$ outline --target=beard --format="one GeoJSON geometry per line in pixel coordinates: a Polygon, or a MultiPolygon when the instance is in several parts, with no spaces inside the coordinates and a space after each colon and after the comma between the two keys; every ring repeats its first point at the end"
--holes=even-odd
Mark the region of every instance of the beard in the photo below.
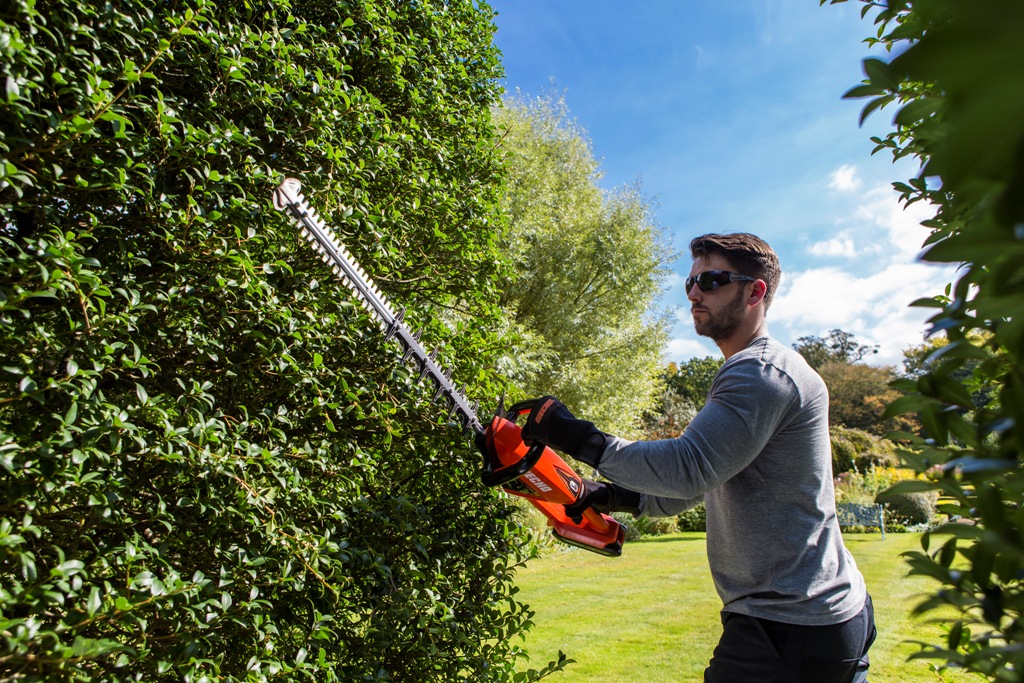
{"type": "Polygon", "coordinates": [[[704,320],[694,320],[695,330],[698,335],[705,336],[717,342],[732,337],[743,321],[743,316],[745,292],[745,288],[740,287],[737,295],[717,313],[713,314],[705,309],[706,313],[704,320]]]}

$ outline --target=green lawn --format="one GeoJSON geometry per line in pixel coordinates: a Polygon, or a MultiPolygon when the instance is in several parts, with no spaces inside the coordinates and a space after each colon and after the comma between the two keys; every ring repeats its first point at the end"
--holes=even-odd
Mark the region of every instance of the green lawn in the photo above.
{"type": "MultiPolygon", "coordinates": [[[[532,562],[516,576],[521,599],[535,611],[534,624],[523,647],[531,653],[531,661],[519,668],[540,668],[561,650],[577,662],[548,678],[554,683],[591,682],[699,682],[721,631],[719,616],[720,605],[706,563],[704,534],[684,533],[628,543],[621,558],[606,558],[583,551],[553,552],[532,562]]],[[[904,642],[912,638],[937,642],[942,633],[940,625],[908,616],[920,594],[931,586],[927,579],[906,577],[907,569],[899,553],[920,548],[917,534],[888,534],[883,542],[879,534],[849,534],[844,539],[864,574],[874,601],[879,636],[871,650],[871,683],[910,683],[939,680],[923,660],[906,661],[917,646],[904,642]]],[[[947,682],[979,681],[960,672],[946,672],[947,682]]]]}

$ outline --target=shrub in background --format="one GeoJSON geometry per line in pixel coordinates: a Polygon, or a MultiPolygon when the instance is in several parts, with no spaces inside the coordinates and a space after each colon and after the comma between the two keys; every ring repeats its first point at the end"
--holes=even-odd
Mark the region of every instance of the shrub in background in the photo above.
{"type": "Polygon", "coordinates": [[[899,458],[894,443],[859,429],[840,426],[831,426],[830,431],[834,475],[853,470],[864,472],[874,466],[891,467],[899,465],[899,458]]]}
{"type": "Polygon", "coordinates": [[[937,511],[938,491],[928,491],[926,492],[882,492],[876,497],[875,502],[884,505],[886,509],[886,519],[907,526],[930,524],[935,517],[937,511]]]}
{"type": "Polygon", "coordinates": [[[654,517],[644,517],[636,518],[628,513],[613,513],[613,517],[624,527],[626,541],[634,541],[646,537],[663,535],[676,532],[678,529],[675,517],[658,518],[654,517]]]}
{"type": "MultiPolygon", "coordinates": [[[[902,482],[914,481],[925,482],[910,468],[874,467],[865,472],[850,471],[841,473],[835,478],[835,496],[837,504],[850,503],[864,505],[883,504],[886,508],[886,529],[892,531],[898,531],[905,527],[932,523],[937,511],[936,505],[938,496],[935,492],[921,494],[908,494],[888,491],[890,488],[902,482]]],[[[852,527],[845,527],[844,531],[852,531],[852,527]]]]}
{"type": "Polygon", "coordinates": [[[552,533],[546,516],[526,500],[520,497],[510,496],[510,501],[516,511],[514,519],[519,523],[528,540],[529,557],[535,557],[541,554],[553,551],[562,551],[574,548],[556,539],[552,533]]]}
{"type": "Polygon", "coordinates": [[[704,503],[701,503],[696,506],[679,514],[676,518],[679,531],[689,531],[706,532],[706,509],[704,503]]]}
{"type": "Polygon", "coordinates": [[[14,1],[0,23],[0,376],[0,679],[25,681],[370,680],[508,680],[517,650],[509,641],[528,624],[529,613],[513,599],[512,572],[526,551],[509,505],[478,483],[478,458],[458,432],[426,418],[436,413],[367,318],[270,205],[271,190],[286,174],[301,177],[322,212],[385,291],[427,329],[425,339],[446,344],[440,358],[481,398],[498,394],[486,369],[492,361],[498,254],[493,212],[499,175],[489,119],[500,75],[487,5],[468,0],[212,3],[14,1]]]}
{"type": "Polygon", "coordinates": [[[876,497],[897,483],[914,479],[918,476],[910,468],[880,467],[874,467],[864,472],[851,471],[840,473],[834,480],[836,503],[852,503],[868,505],[874,504],[876,497]]]}

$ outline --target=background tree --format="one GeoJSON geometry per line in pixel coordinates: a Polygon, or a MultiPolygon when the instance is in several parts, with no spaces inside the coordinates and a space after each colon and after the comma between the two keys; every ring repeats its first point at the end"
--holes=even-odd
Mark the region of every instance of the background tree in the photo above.
{"type": "Polygon", "coordinates": [[[659,403],[644,416],[643,431],[645,439],[670,439],[681,436],[698,411],[694,404],[670,389],[665,389],[659,403]]]}
{"type": "Polygon", "coordinates": [[[660,375],[665,388],[659,403],[644,415],[643,431],[645,438],[652,439],[674,438],[681,435],[699,410],[704,406],[714,378],[724,361],[720,358],[707,357],[703,358],[693,358],[680,363],[670,362],[660,375]]]}
{"type": "MultiPolygon", "coordinates": [[[[949,341],[945,334],[938,333],[924,340],[921,344],[905,349],[903,353],[903,377],[910,379],[917,379],[934,367],[944,354],[949,341]]],[[[961,367],[954,371],[951,376],[962,382],[967,382],[978,368],[984,352],[980,351],[977,358],[966,358],[961,367]]],[[[992,335],[984,331],[978,332],[968,332],[965,336],[966,341],[971,345],[983,350],[990,344],[992,335]]]]}
{"type": "Polygon", "coordinates": [[[26,681],[511,680],[518,647],[510,641],[529,624],[529,612],[513,597],[512,572],[527,550],[508,503],[478,482],[479,457],[461,434],[441,423],[409,371],[395,368],[396,352],[270,203],[272,190],[286,174],[301,177],[315,205],[394,302],[403,304],[474,398],[494,396],[502,253],[498,248],[497,193],[502,175],[490,118],[500,74],[489,7],[469,0],[206,3],[13,1],[0,16],[0,478],[0,679],[26,681]]]}
{"type": "Polygon", "coordinates": [[[922,538],[922,551],[909,558],[913,572],[933,577],[939,586],[918,608],[922,612],[947,604],[959,612],[945,642],[926,645],[921,655],[939,658],[998,681],[1019,681],[1024,670],[1024,560],[1024,477],[1020,466],[1024,448],[1024,239],[1024,43],[1024,4],[1016,0],[944,0],[865,2],[864,14],[876,11],[877,31],[871,39],[898,55],[887,61],[871,57],[863,62],[867,79],[847,96],[871,98],[861,117],[888,105],[898,105],[892,133],[874,139],[877,151],[888,149],[897,157],[916,156],[922,163],[919,175],[895,186],[906,203],[925,201],[934,206],[935,216],[924,223],[932,230],[923,255],[924,260],[960,264],[957,281],[944,292],[914,303],[937,309],[931,320],[933,332],[944,331],[948,341],[922,364],[925,372],[898,385],[907,394],[891,405],[890,414],[917,412],[925,434],[904,457],[922,474],[936,464],[944,464],[944,474],[935,481],[899,484],[897,490],[937,489],[946,497],[945,512],[971,519],[974,525],[948,524],[922,538]],[[956,375],[969,361],[977,363],[970,386],[956,380],[956,375]],[[982,347],[973,343],[971,336],[979,330],[989,335],[982,347]]]}
{"type": "Polygon", "coordinates": [[[927,338],[920,344],[904,349],[903,354],[903,376],[908,379],[916,379],[926,373],[932,364],[932,359],[938,350],[946,346],[948,341],[944,334],[938,334],[927,338]]]}
{"type": "Polygon", "coordinates": [[[570,120],[562,100],[509,98],[495,114],[509,175],[502,201],[508,220],[506,247],[514,260],[517,275],[508,283],[500,300],[519,342],[509,371],[526,395],[555,394],[576,413],[615,433],[632,434],[640,415],[661,393],[658,374],[667,333],[666,316],[654,310],[671,258],[660,229],[654,224],[650,205],[636,185],[609,192],[599,188],[599,168],[583,130],[570,120]]]}
{"type": "Polygon", "coordinates": [[[895,376],[892,368],[870,366],[863,363],[864,359],[877,352],[879,346],[861,344],[853,334],[839,329],[832,329],[825,338],[813,335],[801,336],[793,346],[821,376],[828,387],[830,399],[829,424],[867,431],[879,436],[891,431],[914,428],[911,420],[882,419],[888,404],[901,395],[889,385],[895,376]]]}
{"type": "Polygon", "coordinates": [[[799,337],[792,347],[801,354],[812,368],[818,369],[827,362],[832,361],[843,363],[858,363],[868,356],[878,352],[878,345],[863,345],[858,342],[853,334],[839,329],[833,329],[824,337],[812,335],[799,337]]]}
{"type": "Polygon", "coordinates": [[[879,436],[893,431],[913,428],[910,421],[885,418],[886,407],[902,394],[890,386],[895,377],[892,369],[836,360],[828,360],[817,370],[829,389],[829,416],[830,424],[863,430],[879,436]]]}
{"type": "Polygon", "coordinates": [[[663,375],[664,381],[668,389],[689,402],[698,410],[704,406],[713,381],[725,359],[709,356],[702,358],[694,358],[678,363],[669,363],[663,375]]]}

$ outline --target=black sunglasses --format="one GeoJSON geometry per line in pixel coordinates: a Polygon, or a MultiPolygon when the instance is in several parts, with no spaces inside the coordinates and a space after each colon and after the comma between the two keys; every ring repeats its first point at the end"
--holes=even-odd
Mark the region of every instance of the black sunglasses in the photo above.
{"type": "Polygon", "coordinates": [[[690,292],[695,283],[701,291],[707,292],[736,281],[756,281],[756,278],[728,271],[715,270],[711,270],[700,273],[695,276],[688,277],[685,282],[686,292],[690,292]]]}

